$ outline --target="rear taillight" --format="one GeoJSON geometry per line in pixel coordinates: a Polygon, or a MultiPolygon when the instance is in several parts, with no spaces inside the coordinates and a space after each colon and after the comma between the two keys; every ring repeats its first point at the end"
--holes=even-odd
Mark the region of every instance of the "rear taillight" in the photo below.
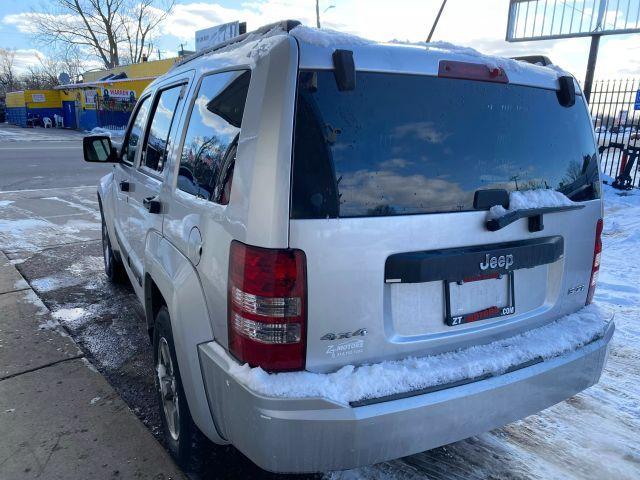
{"type": "Polygon", "coordinates": [[[596,230],[594,252],[590,282],[586,301],[586,305],[591,303],[594,295],[598,277],[600,265],[602,249],[602,239],[601,239],[603,227],[603,220],[599,219],[597,223],[596,230]]]}
{"type": "Polygon", "coordinates": [[[291,249],[271,249],[249,246],[234,240],[230,248],[228,292],[228,316],[229,350],[239,361],[249,363],[252,367],[259,366],[268,371],[286,371],[303,369],[305,364],[306,332],[306,259],[303,251],[291,249]]]}

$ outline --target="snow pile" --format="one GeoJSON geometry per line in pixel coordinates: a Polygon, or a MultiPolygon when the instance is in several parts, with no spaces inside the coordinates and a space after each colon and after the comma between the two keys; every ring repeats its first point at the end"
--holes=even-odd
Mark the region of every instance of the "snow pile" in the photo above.
{"type": "Polygon", "coordinates": [[[567,206],[575,205],[570,199],[560,192],[549,189],[537,189],[539,190],[515,191],[510,193],[509,198],[509,208],[507,209],[500,205],[492,206],[488,213],[488,220],[496,219],[504,216],[509,213],[520,210],[550,207],[567,206]]]}
{"type": "Polygon", "coordinates": [[[216,352],[230,361],[230,375],[255,392],[268,396],[290,398],[321,397],[345,404],[363,399],[376,398],[489,375],[498,375],[515,366],[540,358],[547,359],[568,353],[602,336],[607,328],[609,320],[596,306],[592,305],[549,324],[507,339],[442,354],[360,366],[348,365],[333,373],[323,374],[307,372],[296,372],[269,374],[259,367],[251,368],[247,364],[240,365],[230,359],[223,348],[214,343],[216,352]]]}
{"type": "Polygon", "coordinates": [[[376,43],[371,40],[366,39],[357,36],[329,29],[319,29],[300,25],[291,30],[291,35],[303,42],[323,47],[327,47],[343,45],[366,45],[376,43]]]}
{"type": "Polygon", "coordinates": [[[115,128],[101,127],[96,127],[91,130],[86,132],[90,135],[105,135],[111,137],[109,138],[116,137],[122,137],[124,134],[125,127],[118,128],[114,127],[115,128]]]}

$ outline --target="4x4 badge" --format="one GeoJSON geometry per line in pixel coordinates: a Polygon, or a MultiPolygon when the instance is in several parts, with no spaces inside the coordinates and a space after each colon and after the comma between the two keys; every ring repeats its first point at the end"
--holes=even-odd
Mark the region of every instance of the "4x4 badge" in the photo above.
{"type": "Polygon", "coordinates": [[[328,333],[322,336],[320,340],[328,340],[330,341],[355,337],[360,336],[365,336],[369,333],[364,327],[353,332],[332,333],[328,333]]]}

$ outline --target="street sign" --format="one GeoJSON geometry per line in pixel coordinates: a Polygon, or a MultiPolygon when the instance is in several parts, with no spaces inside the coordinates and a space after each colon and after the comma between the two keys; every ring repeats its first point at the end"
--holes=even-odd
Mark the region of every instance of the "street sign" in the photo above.
{"type": "Polygon", "coordinates": [[[511,42],[581,37],[585,36],[634,33],[640,32],[640,2],[636,1],[584,0],[510,0],[506,40],[511,42]]]}

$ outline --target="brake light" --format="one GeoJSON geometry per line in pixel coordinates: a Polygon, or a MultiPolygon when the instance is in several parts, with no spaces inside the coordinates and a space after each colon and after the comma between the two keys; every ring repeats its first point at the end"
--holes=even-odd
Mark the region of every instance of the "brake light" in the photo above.
{"type": "Polygon", "coordinates": [[[303,369],[305,364],[306,336],[306,258],[303,251],[292,249],[271,249],[249,246],[234,240],[230,248],[228,292],[228,320],[229,350],[239,361],[248,363],[253,367],[258,366],[268,371],[286,371],[303,369]]]}
{"type": "Polygon", "coordinates": [[[597,223],[595,241],[592,269],[586,303],[587,306],[592,302],[597,282],[599,272],[602,249],[602,241],[601,237],[603,228],[603,220],[599,219],[597,223]]]}
{"type": "Polygon", "coordinates": [[[439,63],[439,69],[438,76],[444,78],[465,79],[501,83],[509,83],[508,77],[505,71],[500,67],[491,67],[487,65],[467,62],[451,61],[442,59],[439,63]]]}

